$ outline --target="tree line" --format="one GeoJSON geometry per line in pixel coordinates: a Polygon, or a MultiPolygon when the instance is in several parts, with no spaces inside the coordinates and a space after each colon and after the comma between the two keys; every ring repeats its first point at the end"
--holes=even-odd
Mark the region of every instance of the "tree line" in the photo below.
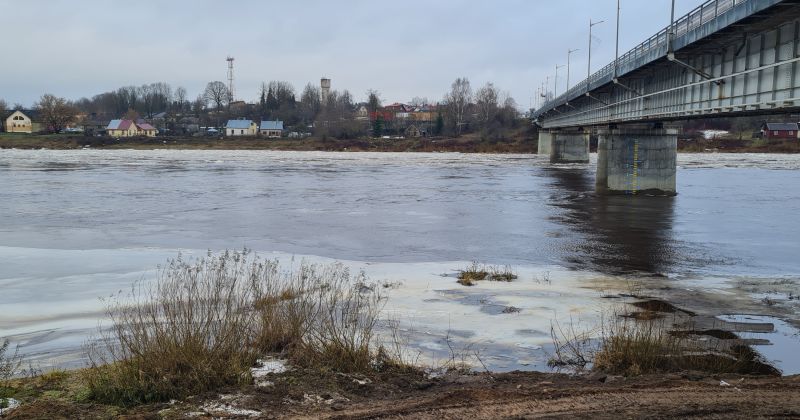
{"type": "MultiPolygon", "coordinates": [[[[115,90],[72,101],[49,94],[43,95],[35,106],[48,129],[58,132],[75,121],[77,115],[85,115],[95,119],[138,118],[150,119],[162,112],[167,112],[173,119],[189,117],[195,118],[200,125],[222,127],[227,119],[247,118],[254,120],[281,120],[289,130],[303,132],[312,131],[316,135],[347,139],[367,136],[402,135],[410,124],[425,125],[426,134],[442,136],[458,136],[469,133],[476,133],[489,138],[502,138],[521,123],[514,99],[508,93],[500,91],[493,83],[487,83],[474,92],[468,78],[458,78],[453,82],[441,101],[431,105],[426,98],[414,97],[409,104],[413,109],[426,106],[435,117],[424,121],[412,121],[402,120],[386,121],[378,111],[383,109],[380,93],[375,90],[368,90],[366,102],[357,103],[349,90],[331,90],[324,99],[320,87],[309,83],[298,94],[293,85],[285,81],[272,81],[261,83],[256,103],[235,102],[226,84],[221,81],[211,81],[197,97],[191,100],[185,87],[172,88],[170,84],[162,82],[122,87],[115,90]],[[367,117],[363,115],[362,105],[367,111],[367,117]]],[[[8,105],[0,99],[0,111],[8,110],[8,105]]],[[[13,108],[22,108],[18,103],[13,108]]]]}

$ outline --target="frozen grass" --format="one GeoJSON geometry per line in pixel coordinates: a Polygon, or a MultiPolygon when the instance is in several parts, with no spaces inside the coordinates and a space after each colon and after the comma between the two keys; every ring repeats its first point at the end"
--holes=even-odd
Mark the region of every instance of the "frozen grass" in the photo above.
{"type": "Polygon", "coordinates": [[[3,383],[14,376],[18,373],[22,363],[21,359],[18,355],[18,350],[16,347],[12,353],[11,350],[11,345],[9,340],[5,339],[0,342],[0,385],[3,385],[3,383]]]}
{"type": "Polygon", "coordinates": [[[749,347],[741,344],[712,346],[707,342],[700,342],[690,339],[691,334],[677,333],[671,329],[671,324],[662,319],[639,319],[615,313],[604,321],[598,336],[592,331],[576,331],[572,323],[567,330],[555,325],[551,330],[556,351],[548,363],[552,367],[567,367],[580,370],[588,366],[597,371],[625,376],[682,371],[695,371],[718,374],[725,373],[779,375],[779,371],[763,362],[761,356],[749,347]]]}
{"type": "Polygon", "coordinates": [[[277,261],[263,261],[245,251],[210,255],[192,264],[177,258],[160,271],[154,285],[134,287],[130,294],[113,300],[107,307],[112,329],[89,351],[93,366],[83,374],[94,400],[113,404],[130,405],[180,398],[251,381],[250,370],[264,354],[280,352],[297,366],[347,372],[366,372],[381,367],[398,365],[375,342],[374,329],[383,301],[375,285],[369,285],[363,273],[354,275],[341,265],[316,266],[302,263],[294,270],[280,271],[277,261]]]}
{"type": "Polygon", "coordinates": [[[518,277],[509,266],[503,267],[488,266],[474,262],[471,265],[464,269],[459,271],[457,278],[458,278],[458,283],[467,286],[473,286],[477,285],[477,282],[486,280],[490,281],[511,282],[517,279],[518,277]]]}

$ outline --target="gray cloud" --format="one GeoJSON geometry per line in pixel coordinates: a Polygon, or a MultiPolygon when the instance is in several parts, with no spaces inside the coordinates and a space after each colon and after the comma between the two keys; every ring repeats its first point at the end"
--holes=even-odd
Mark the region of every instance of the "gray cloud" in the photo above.
{"type": "MultiPolygon", "coordinates": [[[[385,101],[406,101],[417,95],[439,100],[456,77],[467,76],[476,86],[489,81],[510,92],[521,106],[527,107],[537,87],[554,72],[555,64],[565,64],[567,48],[581,48],[572,61],[572,82],[585,78],[588,18],[607,20],[597,28],[592,68],[596,70],[613,59],[616,0],[501,0],[493,1],[441,0],[408,0],[401,2],[354,0],[331,1],[313,0],[278,1],[146,0],[57,0],[20,1],[0,0],[3,10],[14,10],[13,18],[4,17],[0,33],[6,41],[0,71],[0,99],[30,105],[45,91],[75,99],[124,86],[160,81],[187,88],[191,96],[197,95],[208,81],[226,79],[226,55],[236,56],[237,97],[254,101],[261,81],[287,80],[299,89],[323,76],[332,77],[335,89],[348,89],[360,100],[368,88],[380,90],[385,101]]],[[[623,52],[668,25],[670,0],[622,0],[621,48],[623,52]]],[[[701,3],[697,0],[678,0],[678,11],[682,14],[701,3]]],[[[565,74],[562,69],[559,91],[564,89],[565,74]]]]}

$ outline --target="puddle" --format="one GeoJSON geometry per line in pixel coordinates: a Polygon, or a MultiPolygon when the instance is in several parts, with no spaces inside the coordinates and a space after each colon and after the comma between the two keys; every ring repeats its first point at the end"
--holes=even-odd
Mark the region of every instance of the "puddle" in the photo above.
{"type": "Polygon", "coordinates": [[[730,325],[725,329],[735,332],[741,339],[763,340],[767,341],[757,341],[753,344],[753,348],[764,356],[765,360],[771,363],[785,375],[791,375],[800,374],[800,358],[797,357],[796,352],[800,347],[800,330],[778,318],[768,316],[746,315],[724,315],[716,317],[730,325]]]}

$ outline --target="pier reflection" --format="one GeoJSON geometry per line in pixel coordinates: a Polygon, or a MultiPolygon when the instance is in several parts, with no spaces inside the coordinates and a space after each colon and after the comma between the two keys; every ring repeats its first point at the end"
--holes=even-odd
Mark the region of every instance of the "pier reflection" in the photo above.
{"type": "Polygon", "coordinates": [[[595,184],[593,168],[581,167],[550,167],[545,172],[553,184],[550,205],[561,209],[557,222],[579,234],[580,239],[573,245],[575,253],[566,263],[580,269],[587,268],[610,274],[640,273],[660,274],[669,272],[679,260],[679,253],[673,231],[675,197],[625,196],[608,196],[595,193],[595,184]]]}

